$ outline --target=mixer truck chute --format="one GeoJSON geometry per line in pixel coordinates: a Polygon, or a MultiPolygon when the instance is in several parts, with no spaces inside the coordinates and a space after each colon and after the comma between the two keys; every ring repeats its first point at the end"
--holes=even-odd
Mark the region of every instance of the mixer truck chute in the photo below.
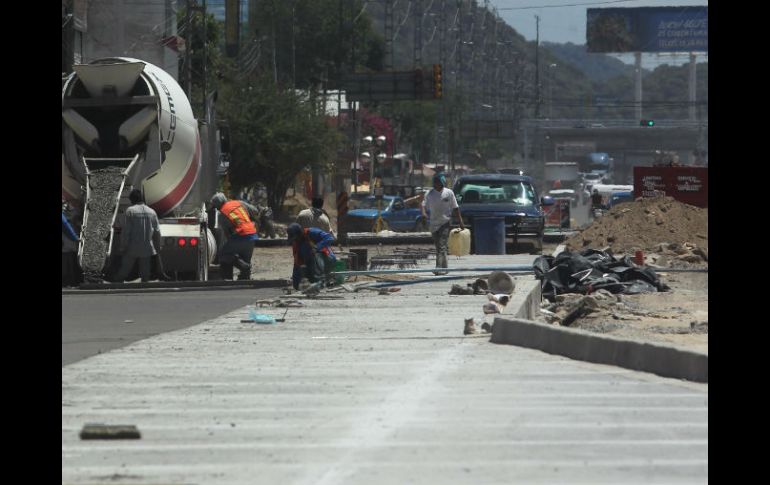
{"type": "Polygon", "coordinates": [[[88,281],[98,281],[115,266],[122,216],[129,203],[127,195],[132,188],[141,188],[147,204],[157,212],[160,219],[162,237],[159,248],[166,272],[179,278],[208,279],[208,267],[216,252],[216,242],[208,226],[205,203],[208,195],[200,181],[212,173],[206,166],[218,163],[211,150],[203,150],[199,128],[186,95],[173,77],[158,67],[143,61],[127,58],[105,58],[87,64],[74,66],[62,89],[62,197],[80,209],[83,215],[79,261],[88,281]]]}

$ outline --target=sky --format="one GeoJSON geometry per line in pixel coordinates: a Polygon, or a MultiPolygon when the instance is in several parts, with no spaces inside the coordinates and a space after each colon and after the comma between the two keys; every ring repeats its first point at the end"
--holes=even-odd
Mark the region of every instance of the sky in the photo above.
{"type": "MultiPolygon", "coordinates": [[[[619,8],[675,6],[707,6],[709,2],[702,0],[488,0],[489,6],[496,7],[501,18],[529,41],[534,41],[536,37],[536,24],[535,15],[540,16],[540,42],[586,44],[586,9],[591,8],[619,8]]],[[[689,62],[689,54],[664,54],[642,53],[642,63],[644,68],[652,68],[663,63],[674,64],[689,62]]],[[[634,63],[634,58],[632,54],[621,55],[611,54],[626,63],[634,63]]],[[[708,60],[706,54],[698,54],[697,62],[704,62],[708,60]]],[[[479,0],[479,4],[483,5],[484,0],[479,0]]]]}

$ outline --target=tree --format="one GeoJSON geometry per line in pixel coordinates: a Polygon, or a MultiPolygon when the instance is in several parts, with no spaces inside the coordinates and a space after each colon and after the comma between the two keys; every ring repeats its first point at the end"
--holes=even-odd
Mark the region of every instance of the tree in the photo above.
{"type": "Polygon", "coordinates": [[[381,66],[383,40],[372,30],[371,21],[367,15],[358,15],[365,10],[362,0],[258,0],[251,4],[255,9],[249,35],[261,45],[262,56],[259,63],[261,72],[269,72],[279,83],[302,89],[308,89],[318,85],[323,80],[329,89],[339,88],[342,75],[360,66],[375,69],[381,66]]]}
{"type": "Polygon", "coordinates": [[[275,209],[282,207],[287,189],[293,185],[295,178],[303,169],[315,164],[327,168],[332,164],[341,140],[338,131],[326,123],[324,117],[316,113],[308,98],[292,90],[283,90],[272,82],[269,75],[264,74],[260,76],[232,76],[232,83],[225,83],[220,95],[220,111],[227,116],[231,128],[232,156],[230,167],[230,181],[235,192],[259,182],[263,183],[267,190],[268,204],[275,209]]]}
{"type": "MultiPolygon", "coordinates": [[[[407,145],[411,146],[411,151],[420,162],[431,163],[435,144],[436,118],[438,103],[430,101],[401,101],[382,106],[381,111],[384,116],[396,122],[399,135],[398,144],[399,148],[407,145]]],[[[403,147],[398,149],[403,152],[403,147]]]]}
{"type": "Polygon", "coordinates": [[[206,93],[211,93],[218,87],[223,71],[232,67],[232,63],[222,53],[223,29],[222,23],[217,21],[213,14],[206,14],[204,30],[204,16],[202,11],[191,8],[190,22],[188,26],[186,8],[182,7],[177,13],[178,35],[185,39],[185,52],[180,55],[179,76],[179,81],[186,93],[197,117],[202,118],[203,109],[204,72],[205,78],[206,93]],[[187,69],[186,62],[190,63],[190,75],[191,91],[187,93],[188,89],[186,75],[187,69]],[[205,52],[205,69],[204,66],[204,50],[205,52]]]}

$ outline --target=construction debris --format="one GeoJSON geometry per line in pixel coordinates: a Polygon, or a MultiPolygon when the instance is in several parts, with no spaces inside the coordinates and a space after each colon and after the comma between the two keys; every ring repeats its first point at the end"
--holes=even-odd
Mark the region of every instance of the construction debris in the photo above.
{"type": "Polygon", "coordinates": [[[474,289],[469,284],[465,288],[458,284],[453,284],[449,293],[451,295],[474,295],[475,293],[474,289]]]}
{"type": "Polygon", "coordinates": [[[94,424],[86,424],[80,432],[80,436],[81,440],[106,440],[129,439],[140,439],[141,435],[138,429],[135,425],[116,425],[94,424]]]}
{"type": "Polygon", "coordinates": [[[470,319],[465,319],[464,324],[464,335],[471,335],[479,333],[473,318],[468,318],[470,319]]]}
{"type": "Polygon", "coordinates": [[[490,314],[501,313],[501,310],[500,305],[494,302],[491,301],[483,305],[482,309],[483,309],[484,314],[490,314]]]}
{"type": "Polygon", "coordinates": [[[542,281],[542,295],[552,301],[558,294],[569,293],[589,294],[601,289],[607,290],[611,293],[635,294],[669,290],[668,286],[663,283],[652,268],[634,264],[627,255],[621,259],[615,258],[611,253],[588,248],[578,252],[564,251],[555,257],[551,256],[539,256],[533,264],[536,278],[542,281]]]}

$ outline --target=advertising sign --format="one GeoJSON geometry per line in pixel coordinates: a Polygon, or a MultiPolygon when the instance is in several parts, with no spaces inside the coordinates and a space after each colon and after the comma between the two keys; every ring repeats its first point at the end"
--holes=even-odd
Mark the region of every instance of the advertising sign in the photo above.
{"type": "Polygon", "coordinates": [[[653,197],[659,195],[668,195],[681,202],[704,208],[708,207],[708,167],[634,167],[634,197],[653,197]]]}
{"type": "Polygon", "coordinates": [[[588,52],[708,52],[708,6],[691,6],[689,7],[659,7],[587,9],[587,44],[588,52]]]}

